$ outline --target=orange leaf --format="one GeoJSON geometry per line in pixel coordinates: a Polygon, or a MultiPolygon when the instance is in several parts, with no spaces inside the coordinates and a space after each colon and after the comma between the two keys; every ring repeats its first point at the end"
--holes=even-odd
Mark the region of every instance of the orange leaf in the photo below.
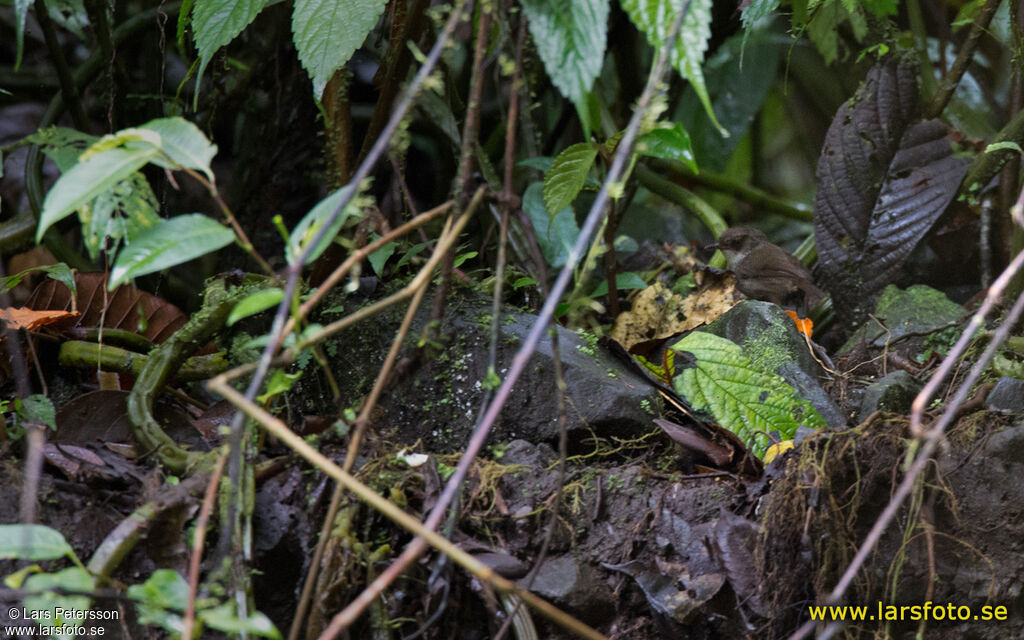
{"type": "Polygon", "coordinates": [[[34,310],[27,308],[0,308],[0,319],[6,321],[8,327],[14,329],[23,329],[34,331],[64,319],[77,317],[79,313],[57,310],[34,310]]]}
{"type": "Polygon", "coordinates": [[[796,324],[798,331],[809,338],[811,337],[813,330],[813,322],[808,318],[799,318],[798,314],[794,311],[786,310],[786,312],[793,320],[796,324]]]}

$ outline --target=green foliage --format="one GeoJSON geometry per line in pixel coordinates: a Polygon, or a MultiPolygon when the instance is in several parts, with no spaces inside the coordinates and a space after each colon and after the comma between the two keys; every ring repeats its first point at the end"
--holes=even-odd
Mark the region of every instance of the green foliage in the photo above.
{"type": "Polygon", "coordinates": [[[240,302],[231,312],[226,322],[227,326],[232,326],[242,319],[259,313],[265,310],[278,305],[283,298],[284,292],[281,288],[276,287],[257,291],[249,295],[240,302]]]}
{"type": "Polygon", "coordinates": [[[154,624],[173,633],[183,632],[184,623],[180,613],[186,608],[188,596],[188,584],[177,572],[167,569],[158,569],[143,583],[129,586],[126,593],[128,597],[135,601],[140,624],[154,624]]]}
{"type": "Polygon", "coordinates": [[[529,25],[538,53],[552,82],[563,96],[575,103],[578,111],[583,111],[583,99],[601,70],[605,49],[609,8],[608,0],[522,0],[522,7],[529,21],[529,25]]]}
{"type": "Polygon", "coordinates": [[[687,6],[687,12],[670,57],[674,67],[691,85],[699,97],[711,121],[717,125],[723,137],[729,134],[718,123],[707,91],[701,66],[703,62],[711,27],[711,0],[622,0],[622,5],[632,21],[645,36],[650,44],[658,50],[665,45],[674,17],[687,6]]]}
{"type": "Polygon", "coordinates": [[[543,185],[544,202],[549,215],[553,218],[557,213],[571,204],[585,184],[586,179],[597,155],[597,146],[591,143],[578,143],[567,148],[555,158],[545,175],[543,185]]]}
{"type": "Polygon", "coordinates": [[[686,165],[695,172],[699,170],[694,155],[689,134],[679,122],[675,124],[654,129],[645,133],[638,137],[636,147],[636,153],[640,155],[678,161],[686,165]]]}
{"type": "Polygon", "coordinates": [[[31,561],[54,560],[65,557],[74,559],[74,552],[61,533],[49,527],[41,525],[10,524],[0,526],[0,560],[18,559],[31,561]]]}
{"type": "Polygon", "coordinates": [[[301,62],[312,78],[314,95],[319,98],[323,92],[324,87],[332,75],[346,63],[376,23],[386,4],[385,0],[296,0],[292,18],[293,39],[301,62]]]}
{"type": "MultiPolygon", "coordinates": [[[[336,191],[317,204],[298,224],[292,232],[286,250],[286,256],[289,264],[295,264],[316,236],[320,229],[333,214],[340,204],[350,193],[352,187],[345,187],[336,191]]],[[[316,247],[311,251],[306,260],[307,264],[312,262],[328,248],[345,223],[360,216],[361,202],[360,198],[352,198],[333,222],[316,247]]]]}
{"type": "Polygon", "coordinates": [[[568,253],[579,235],[579,231],[572,208],[567,206],[558,211],[554,216],[550,216],[544,203],[542,183],[534,183],[528,187],[523,196],[522,209],[530,219],[539,245],[547,263],[556,268],[563,266],[567,262],[568,253]]]}
{"type": "MultiPolygon", "coordinates": [[[[293,40],[300,60],[312,79],[315,98],[319,99],[327,82],[334,73],[342,68],[375,25],[386,4],[385,0],[297,0],[292,13],[293,40]]],[[[217,51],[233,41],[272,0],[240,0],[236,2],[225,2],[221,0],[195,0],[192,12],[192,27],[200,60],[199,77],[217,51]]],[[[188,9],[183,7],[182,16],[187,15],[188,9]]],[[[179,40],[181,36],[181,22],[179,22],[179,40]]]]}
{"type": "Polygon", "coordinates": [[[810,403],[800,397],[784,379],[774,373],[758,369],[736,344],[726,339],[703,332],[693,332],[671,347],[674,351],[691,353],[695,359],[694,367],[682,368],[676,358],[676,376],[673,381],[675,390],[698,410],[710,413],[720,425],[738,435],[759,459],[773,442],[770,433],[776,432],[782,440],[792,439],[798,426],[821,428],[826,426],[825,421],[810,403]]]}
{"type": "Polygon", "coordinates": [[[201,214],[187,214],[163,221],[156,226],[144,231],[120,252],[111,272],[109,290],[133,278],[175,266],[222,248],[232,243],[235,237],[233,232],[211,219],[201,214]]]}
{"type": "Polygon", "coordinates": [[[77,295],[77,289],[72,270],[66,263],[59,263],[54,265],[46,265],[28,268],[16,274],[4,278],[0,291],[9,291],[18,286],[24,277],[30,273],[40,271],[45,272],[47,276],[67,286],[73,297],[77,295]]]}

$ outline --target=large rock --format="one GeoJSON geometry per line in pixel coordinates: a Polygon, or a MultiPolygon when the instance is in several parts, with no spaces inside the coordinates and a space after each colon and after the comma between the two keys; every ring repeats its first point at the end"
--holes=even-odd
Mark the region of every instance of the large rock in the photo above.
{"type": "Polygon", "coordinates": [[[846,425],[846,419],[840,409],[823,388],[818,379],[825,373],[811,353],[804,338],[800,334],[791,318],[779,307],[773,303],[747,300],[738,304],[701,330],[728,339],[741,347],[746,355],[758,366],[771,371],[782,377],[805,399],[812,404],[831,427],[837,428],[846,425]]]}
{"type": "MultiPolygon", "coordinates": [[[[446,337],[443,347],[416,365],[397,373],[381,404],[384,411],[375,419],[376,426],[393,429],[394,436],[411,443],[421,438],[430,451],[461,449],[479,414],[487,386],[496,386],[488,378],[491,305],[485,298],[455,299],[449,304],[442,332],[446,337]]],[[[651,419],[660,407],[661,397],[651,385],[597,345],[596,338],[557,327],[567,393],[566,424],[568,431],[630,437],[651,429],[651,419]]],[[[533,442],[555,440],[559,432],[551,336],[545,335],[523,372],[492,432],[492,443],[520,438],[533,442]]],[[[392,311],[345,332],[325,346],[343,394],[343,403],[353,407],[368,393],[401,319],[400,311],[392,311]]],[[[501,313],[496,372],[499,379],[504,379],[512,359],[536,320],[536,315],[510,309],[501,313]]],[[[300,409],[304,413],[323,413],[323,398],[330,395],[322,381],[318,389],[306,382],[300,409]]],[[[417,336],[428,321],[431,303],[425,301],[413,324],[410,336],[417,336]]]]}

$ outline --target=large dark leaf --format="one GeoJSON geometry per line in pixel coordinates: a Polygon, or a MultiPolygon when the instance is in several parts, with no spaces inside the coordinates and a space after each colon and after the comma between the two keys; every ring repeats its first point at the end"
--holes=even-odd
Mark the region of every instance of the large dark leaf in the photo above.
{"type": "Polygon", "coordinates": [[[824,284],[841,314],[854,324],[863,319],[881,290],[896,279],[908,256],[953,199],[969,162],[966,158],[955,158],[945,125],[936,120],[911,123],[917,107],[914,67],[891,58],[871,70],[857,94],[839,109],[829,130],[817,169],[818,187],[814,213],[816,241],[824,284]]]}

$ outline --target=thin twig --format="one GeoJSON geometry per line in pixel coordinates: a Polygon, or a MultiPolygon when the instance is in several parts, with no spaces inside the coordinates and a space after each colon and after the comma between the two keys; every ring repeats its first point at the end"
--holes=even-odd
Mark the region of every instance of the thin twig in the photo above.
{"type": "Polygon", "coordinates": [[[952,66],[941,82],[926,113],[926,118],[936,118],[940,116],[951,99],[964,74],[971,62],[982,35],[987,29],[1002,0],[987,0],[973,23],[969,34],[952,66]]]}
{"type": "Polygon", "coordinates": [[[184,614],[182,640],[191,640],[195,621],[195,601],[197,596],[200,568],[207,527],[216,497],[217,491],[227,458],[227,451],[218,458],[212,473],[204,495],[204,499],[195,526],[195,532],[189,566],[188,597],[184,614]]]}
{"type": "MultiPolygon", "coordinates": [[[[973,338],[976,331],[983,327],[984,320],[1000,299],[1010,281],[1024,266],[1024,252],[1020,252],[1000,275],[990,288],[982,305],[969,322],[960,338],[940,367],[914,400],[911,413],[911,430],[921,445],[913,462],[886,507],[878,518],[840,579],[825,601],[830,604],[838,603],[877,544],[889,524],[896,518],[903,503],[915,488],[918,478],[943,439],[946,428],[954,419],[972,387],[1009,334],[1024,309],[1024,295],[1020,296],[1002,323],[939,419],[927,432],[921,425],[924,410],[942,382],[948,375],[973,338]]],[[[807,636],[816,626],[815,621],[808,621],[791,636],[789,640],[799,640],[807,636]]],[[[842,625],[834,622],[827,630],[842,625]]]]}

